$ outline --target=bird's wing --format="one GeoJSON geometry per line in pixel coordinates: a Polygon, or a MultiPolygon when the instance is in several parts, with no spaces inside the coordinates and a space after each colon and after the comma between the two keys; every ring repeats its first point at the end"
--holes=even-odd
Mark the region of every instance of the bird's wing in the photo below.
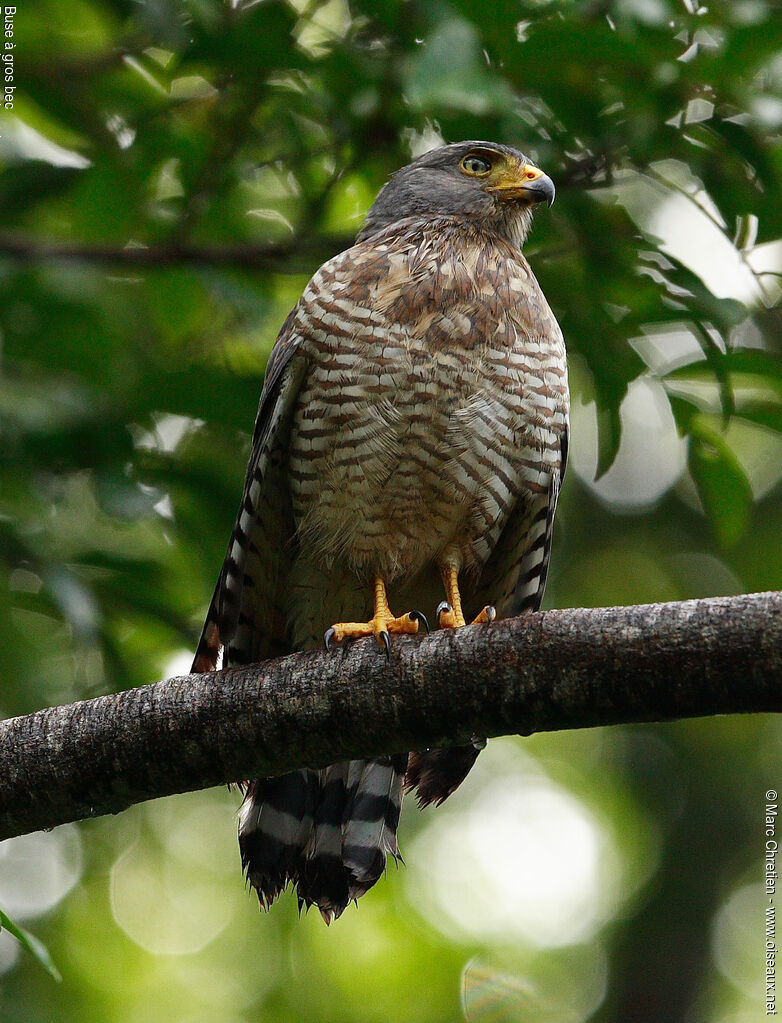
{"type": "Polygon", "coordinates": [[[554,463],[548,475],[548,486],[533,498],[528,497],[515,507],[491,555],[483,569],[475,591],[466,595],[469,614],[476,614],[485,604],[494,604],[499,617],[509,617],[538,610],[541,606],[549,564],[555,511],[567,461],[568,429],[565,425],[560,436],[559,453],[552,452],[554,463]]]}
{"type": "Polygon", "coordinates": [[[283,325],[269,359],[255,424],[252,447],[241,504],[196,653],[192,670],[198,672],[216,670],[220,649],[225,648],[225,665],[245,663],[287,651],[285,623],[278,602],[278,580],[283,577],[292,554],[294,527],[285,475],[290,421],[307,364],[301,336],[296,329],[296,312],[295,308],[283,325]]]}
{"type": "Polygon", "coordinates": [[[373,329],[386,323],[385,312],[376,308],[380,299],[390,302],[406,280],[402,260],[394,257],[393,244],[399,229],[397,225],[337,255],[319,268],[284,324],[269,358],[257,417],[241,506],[211,603],[193,665],[193,671],[204,672],[216,669],[221,648],[225,650],[224,665],[248,663],[291,651],[291,644],[281,602],[284,595],[283,585],[296,554],[295,530],[287,477],[288,450],[291,420],[309,360],[307,340],[324,334],[333,342],[351,343],[358,335],[373,337],[373,329]],[[361,309],[361,319],[351,318],[350,311],[361,309]]]}
{"type": "MultiPolygon", "coordinates": [[[[568,433],[566,424],[560,435],[559,452],[550,452],[555,461],[548,475],[548,485],[535,495],[517,503],[474,588],[462,586],[462,596],[468,621],[486,604],[494,604],[500,617],[509,617],[538,610],[542,600],[549,563],[554,516],[567,458],[568,433]]],[[[410,753],[405,784],[406,790],[416,790],[419,805],[439,804],[459,786],[469,772],[486,743],[486,739],[474,737],[470,743],[461,746],[429,749],[410,753]]]]}
{"type": "Polygon", "coordinates": [[[362,336],[372,339],[375,328],[387,325],[386,312],[377,308],[378,302],[390,303],[407,281],[405,260],[393,250],[399,228],[398,224],[335,256],[318,270],[284,324],[269,359],[256,421],[243,498],[194,660],[193,671],[215,670],[221,648],[225,650],[224,666],[252,662],[292,650],[281,603],[284,581],[297,551],[287,476],[288,450],[291,420],[310,357],[307,341],[324,336],[332,343],[351,343],[362,336]],[[360,309],[360,319],[350,315],[360,309]]]}

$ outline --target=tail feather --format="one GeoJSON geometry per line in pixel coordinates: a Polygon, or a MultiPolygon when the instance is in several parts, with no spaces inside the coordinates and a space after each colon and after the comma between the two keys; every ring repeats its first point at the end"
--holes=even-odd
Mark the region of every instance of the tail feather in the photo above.
{"type": "Polygon", "coordinates": [[[222,646],[222,641],[220,633],[218,605],[220,583],[218,581],[196,651],[191,669],[192,673],[204,673],[216,670],[222,646]]]}
{"type": "Polygon", "coordinates": [[[479,754],[486,744],[486,739],[473,739],[470,744],[463,746],[431,749],[420,752],[412,752],[409,757],[405,785],[405,791],[417,790],[416,794],[419,805],[422,808],[432,803],[439,805],[458,788],[474,764],[479,754]]]}
{"type": "Polygon", "coordinates": [[[260,779],[250,782],[239,815],[239,841],[243,867],[250,883],[256,889],[261,906],[267,909],[288,883],[297,879],[304,861],[305,850],[311,835],[315,810],[319,792],[318,772],[302,769],[279,777],[260,779]]]}
{"type": "Polygon", "coordinates": [[[342,824],[347,794],[347,784],[350,765],[346,762],[331,766],[320,772],[321,787],[311,836],[297,886],[300,903],[306,906],[317,905],[327,925],[341,915],[349,900],[348,876],[342,860],[342,824]]]}
{"type": "Polygon", "coordinates": [[[386,759],[364,762],[362,774],[347,813],[343,831],[343,861],[350,876],[349,899],[357,899],[375,884],[385,869],[387,854],[399,859],[397,832],[403,794],[403,784],[407,760],[406,755],[397,755],[386,759]]]}
{"type": "Polygon", "coordinates": [[[252,781],[240,811],[239,832],[243,865],[250,884],[256,889],[261,906],[266,909],[289,884],[296,886],[300,908],[316,905],[327,924],[341,915],[349,901],[356,900],[375,884],[384,871],[387,854],[399,858],[396,833],[400,812],[407,755],[372,760],[344,762],[319,771],[304,769],[276,778],[252,781]]]}

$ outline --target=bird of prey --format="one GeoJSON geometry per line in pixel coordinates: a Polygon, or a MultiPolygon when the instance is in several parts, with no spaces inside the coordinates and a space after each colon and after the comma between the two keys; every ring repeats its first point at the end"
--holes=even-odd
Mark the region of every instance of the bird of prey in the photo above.
{"type": "MultiPolygon", "coordinates": [[[[554,202],[553,181],[515,148],[486,141],[466,141],[432,150],[395,173],[379,193],[353,246],[320,266],[282,327],[267,366],[241,505],[192,669],[214,671],[222,648],[224,668],[302,650],[375,636],[381,657],[397,634],[416,633],[433,607],[440,628],[453,628],[538,609],[548,568],[553,519],[566,461],[568,426],[567,370],[562,332],[521,250],[536,204],[554,202]]],[[[247,783],[238,820],[243,867],[264,909],[290,884],[297,890],[300,908],[316,905],[328,924],[379,879],[389,855],[399,857],[396,833],[403,788],[416,789],[421,805],[444,800],[461,783],[486,741],[475,739],[470,745],[303,769],[247,783]]]]}

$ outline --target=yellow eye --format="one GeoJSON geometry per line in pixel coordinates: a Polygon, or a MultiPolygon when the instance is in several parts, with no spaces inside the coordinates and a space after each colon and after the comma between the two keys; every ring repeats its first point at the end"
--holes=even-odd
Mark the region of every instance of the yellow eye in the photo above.
{"type": "Polygon", "coordinates": [[[469,154],[462,159],[460,166],[464,173],[474,176],[482,177],[490,173],[492,166],[488,160],[475,154],[469,154]]]}

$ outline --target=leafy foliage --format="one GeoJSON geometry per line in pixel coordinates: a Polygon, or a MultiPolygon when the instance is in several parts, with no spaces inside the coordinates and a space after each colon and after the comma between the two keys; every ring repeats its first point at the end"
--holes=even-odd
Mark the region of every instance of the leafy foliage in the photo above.
{"type": "Polygon", "coordinates": [[[62,978],[46,948],[33,934],[15,924],[4,912],[0,909],[0,929],[4,929],[20,943],[46,971],[53,979],[59,982],[62,978]]]}
{"type": "MultiPolygon", "coordinates": [[[[0,623],[6,636],[1,707],[8,714],[150,681],[170,670],[172,655],[192,647],[235,514],[265,362],[279,326],[317,264],[349,243],[375,193],[395,168],[441,139],[488,138],[518,145],[555,178],[558,202],[538,216],[527,252],[569,342],[574,396],[572,467],[563,496],[549,604],[621,603],[782,586],[782,376],[780,356],[782,22],[771,0],[698,4],[673,0],[327,1],[41,0],[16,8],[13,109],[0,114],[0,623]]],[[[683,1018],[698,998],[714,1014],[741,1009],[741,982],[706,947],[706,928],[754,855],[740,839],[760,813],[760,800],[779,731],[750,723],[610,733],[598,769],[595,748],[575,737],[539,737],[525,744],[581,801],[614,822],[627,867],[641,876],[643,856],[658,852],[647,883],[605,914],[605,929],[576,973],[593,995],[567,1018],[683,1018]],[[732,827],[711,847],[699,840],[687,815],[700,801],[732,827]],[[672,952],[654,978],[639,970],[639,947],[650,937],[672,952]],[[643,853],[630,837],[652,816],[658,821],[643,853]],[[603,991],[595,963],[610,954],[614,981],[603,991]],[[697,914],[677,888],[677,879],[698,891],[697,914]],[[703,881],[681,866],[696,848],[703,881]],[[633,935],[618,919],[636,912],[633,935]]],[[[220,1018],[301,1019],[455,1019],[459,974],[479,941],[464,928],[440,933],[416,916],[417,896],[400,906],[401,881],[394,875],[355,924],[342,920],[345,947],[333,966],[334,947],[290,914],[231,926],[251,950],[216,945],[199,954],[220,1018]],[[251,998],[238,997],[257,974],[256,948],[266,949],[268,978],[251,998]],[[372,985],[363,999],[337,971],[372,985]],[[268,951],[290,941],[292,968],[268,951]],[[241,985],[233,983],[230,962],[241,962],[241,985]],[[303,976],[314,992],[295,996],[303,976]]],[[[114,925],[100,879],[117,868],[131,837],[150,863],[161,837],[143,807],[122,822],[85,825],[92,851],[79,890],[56,912],[51,936],[76,951],[64,1001],[55,1012],[23,966],[12,975],[8,1019],[126,1018],[106,980],[103,1001],[88,992],[102,961],[86,937],[96,927],[107,953],[126,962],[116,983],[139,998],[157,965],[114,925]]],[[[466,967],[462,1008],[469,1020],[512,1018],[520,987],[487,946],[477,967],[466,967]]],[[[547,989],[545,965],[533,942],[515,965],[547,989]]],[[[158,998],[165,1019],[185,1019],[188,1009],[158,998]]]]}

